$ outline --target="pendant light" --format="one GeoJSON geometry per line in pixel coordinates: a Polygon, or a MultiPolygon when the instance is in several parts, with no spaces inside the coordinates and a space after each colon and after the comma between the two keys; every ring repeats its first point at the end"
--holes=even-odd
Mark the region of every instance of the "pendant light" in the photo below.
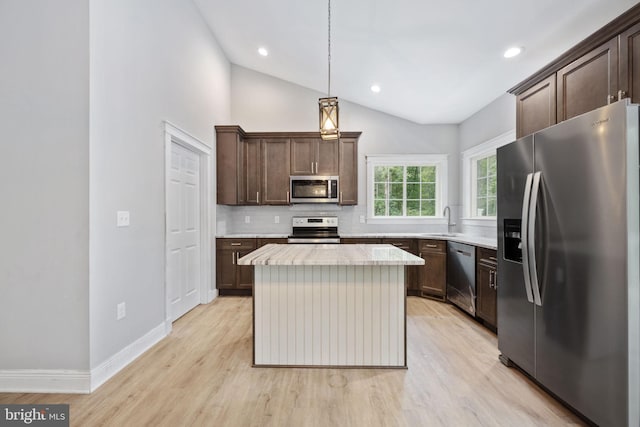
{"type": "Polygon", "coordinates": [[[327,97],[321,98],[319,100],[319,123],[321,138],[324,140],[334,140],[339,138],[339,116],[338,97],[331,97],[331,13],[331,0],[328,0],[328,88],[327,97]]]}

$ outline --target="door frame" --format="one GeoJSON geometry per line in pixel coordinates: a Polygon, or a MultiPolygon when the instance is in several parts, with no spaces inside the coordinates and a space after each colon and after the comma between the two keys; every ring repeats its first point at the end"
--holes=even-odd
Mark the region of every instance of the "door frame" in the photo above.
{"type": "Polygon", "coordinates": [[[215,291],[211,289],[211,269],[212,265],[211,256],[210,232],[212,220],[211,215],[211,195],[213,168],[211,157],[213,149],[195,137],[168,121],[164,121],[165,147],[165,177],[164,182],[165,204],[164,222],[165,272],[165,330],[168,335],[172,329],[171,310],[169,298],[168,257],[168,230],[167,215],[169,207],[168,187],[169,171],[171,163],[171,147],[173,143],[177,144],[199,156],[200,162],[200,257],[200,275],[201,279],[200,288],[200,304],[210,303],[217,295],[215,291]]]}

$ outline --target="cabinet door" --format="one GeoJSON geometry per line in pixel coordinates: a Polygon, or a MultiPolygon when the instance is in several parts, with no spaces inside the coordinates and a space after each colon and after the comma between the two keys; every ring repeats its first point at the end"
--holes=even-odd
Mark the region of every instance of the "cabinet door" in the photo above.
{"type": "Polygon", "coordinates": [[[560,70],[557,74],[557,121],[560,122],[606,105],[614,100],[618,90],[618,41],[617,37],[597,48],[560,70]]]}
{"type": "Polygon", "coordinates": [[[618,98],[630,97],[633,103],[640,103],[640,24],[636,24],[620,36],[620,90],[623,91],[618,98]]]}
{"type": "MultiPolygon", "coordinates": [[[[252,289],[254,281],[254,266],[250,265],[236,265],[237,282],[237,289],[252,289]]],[[[240,250],[236,251],[236,260],[248,254],[255,249],[250,249],[248,250],[240,250]]]]}
{"type": "MultiPolygon", "coordinates": [[[[418,275],[420,266],[405,266],[405,284],[409,295],[419,295],[419,290],[418,275]]],[[[386,244],[390,244],[415,255],[418,255],[416,240],[410,239],[393,239],[387,238],[381,240],[381,243],[386,244]]]]}
{"type": "Polygon", "coordinates": [[[496,281],[496,269],[483,263],[478,263],[477,272],[477,300],[476,315],[494,327],[497,325],[497,295],[495,283],[496,281]]]}
{"type": "Polygon", "coordinates": [[[516,118],[517,124],[516,135],[517,139],[548,127],[556,123],[556,75],[554,74],[517,96],[517,103],[516,118]]]}
{"type": "Polygon", "coordinates": [[[357,138],[340,138],[339,169],[339,205],[357,205],[358,201],[358,171],[357,138]]]}
{"type": "Polygon", "coordinates": [[[427,296],[434,296],[444,298],[446,294],[446,241],[428,241],[419,241],[419,256],[425,260],[425,265],[419,267],[419,282],[421,292],[427,296]]]}
{"type": "Polygon", "coordinates": [[[236,289],[236,275],[235,254],[235,250],[216,249],[216,287],[219,289],[236,289]]]}
{"type": "Polygon", "coordinates": [[[323,141],[321,139],[317,141],[317,148],[316,152],[317,154],[315,170],[317,175],[334,176],[338,175],[339,171],[338,165],[339,161],[339,146],[337,140],[323,141]]]}
{"type": "Polygon", "coordinates": [[[291,141],[291,152],[290,156],[291,166],[290,175],[313,175],[315,172],[316,152],[318,148],[317,139],[315,138],[293,138],[291,141]]]}
{"type": "Polygon", "coordinates": [[[260,139],[248,138],[244,140],[243,157],[242,187],[244,191],[244,204],[251,205],[256,205],[260,203],[260,162],[261,154],[260,139]]]}
{"type": "Polygon", "coordinates": [[[290,151],[290,141],[288,138],[282,139],[273,138],[262,140],[262,191],[260,203],[268,205],[289,205],[289,189],[290,151]]]}
{"type": "Polygon", "coordinates": [[[244,194],[241,183],[242,167],[242,156],[243,152],[242,147],[243,140],[241,130],[238,126],[216,126],[216,131],[217,193],[217,203],[225,205],[236,205],[245,203],[242,199],[244,194]]]}

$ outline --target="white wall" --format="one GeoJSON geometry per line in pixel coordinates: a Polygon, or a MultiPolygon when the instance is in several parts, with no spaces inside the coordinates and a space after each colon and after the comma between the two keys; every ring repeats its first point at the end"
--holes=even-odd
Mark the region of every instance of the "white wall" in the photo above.
{"type": "MultiPolygon", "coordinates": [[[[459,125],[460,149],[461,152],[493,139],[510,131],[514,131],[516,126],[516,97],[510,94],[506,93],[467,119],[459,125]]],[[[497,224],[493,221],[480,225],[477,221],[473,223],[462,221],[459,230],[465,233],[487,237],[495,237],[497,232],[497,224]]],[[[460,194],[462,198],[462,181],[460,184],[460,194]]],[[[470,201],[463,200],[462,205],[470,201]]],[[[460,170],[462,176],[462,164],[460,170]]]]}
{"type": "Polygon", "coordinates": [[[0,127],[3,133],[0,148],[1,239],[0,256],[0,369],[50,369],[87,370],[89,363],[89,323],[88,319],[89,277],[89,172],[88,167],[89,145],[89,61],[88,24],[89,6],[87,0],[41,0],[36,3],[20,0],[2,0],[0,4],[0,127]]]}
{"type": "MultiPolygon", "coordinates": [[[[449,204],[458,204],[459,173],[458,150],[458,127],[454,125],[421,125],[383,113],[340,99],[340,128],[345,131],[362,131],[358,147],[359,205],[355,207],[334,208],[331,213],[340,216],[340,232],[411,231],[443,231],[441,226],[414,225],[396,226],[360,224],[359,217],[366,212],[366,172],[365,155],[390,153],[399,154],[449,154],[449,179],[448,188],[449,204]]],[[[232,64],[231,83],[231,124],[238,124],[246,131],[316,131],[318,126],[318,111],[317,102],[324,94],[232,64]]],[[[226,232],[290,232],[291,216],[307,213],[296,207],[236,207],[230,208],[218,207],[219,234],[226,232]],[[245,214],[253,218],[250,224],[243,223],[245,214]],[[281,225],[274,224],[274,215],[280,215],[281,225]]],[[[315,213],[324,208],[314,208],[315,213]]]]}
{"type": "Polygon", "coordinates": [[[90,166],[91,293],[90,298],[91,368],[95,367],[163,322],[165,318],[164,191],[164,146],[163,121],[168,120],[210,146],[214,143],[214,125],[230,121],[230,65],[192,1],[156,0],[91,0],[90,18],[91,38],[91,141],[90,166]],[[117,210],[130,210],[131,227],[115,228],[117,210]],[[126,301],[127,315],[124,320],[116,321],[116,304],[126,301]]]}

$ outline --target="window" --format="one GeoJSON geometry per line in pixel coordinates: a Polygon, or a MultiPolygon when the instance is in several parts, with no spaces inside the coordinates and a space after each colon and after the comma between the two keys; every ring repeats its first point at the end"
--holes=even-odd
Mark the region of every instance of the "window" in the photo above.
{"type": "Polygon", "coordinates": [[[496,217],[496,212],[497,178],[496,153],[489,155],[474,159],[473,163],[473,167],[475,179],[474,186],[475,193],[472,197],[472,202],[476,202],[472,206],[472,216],[481,217],[496,217]]]}
{"type": "Polygon", "coordinates": [[[473,225],[476,221],[478,226],[489,221],[495,222],[497,214],[497,162],[496,149],[515,140],[515,132],[510,131],[484,143],[478,145],[462,153],[463,181],[463,223],[473,225]]]}
{"type": "Polygon", "coordinates": [[[420,220],[440,218],[444,202],[447,159],[445,155],[432,155],[384,156],[367,156],[368,190],[368,219],[401,220],[420,220]]]}

